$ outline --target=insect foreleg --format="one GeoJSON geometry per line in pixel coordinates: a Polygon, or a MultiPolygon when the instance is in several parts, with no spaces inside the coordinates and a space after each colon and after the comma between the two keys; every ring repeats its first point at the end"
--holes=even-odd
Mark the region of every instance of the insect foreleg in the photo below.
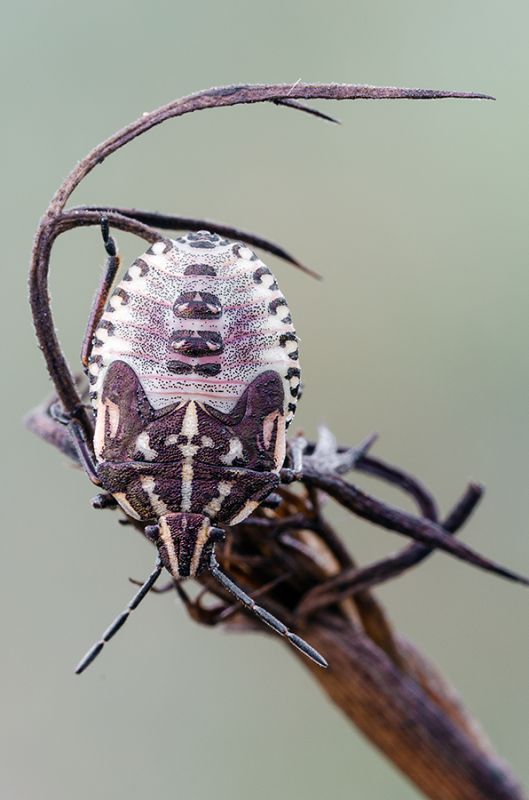
{"type": "Polygon", "coordinates": [[[108,493],[100,493],[91,499],[91,504],[93,508],[98,510],[105,509],[113,509],[117,508],[118,504],[114,497],[108,493]]]}
{"type": "Polygon", "coordinates": [[[159,556],[154,569],[130,602],[126,608],[114,621],[103,634],[100,640],[94,644],[79,663],[75,671],[77,674],[81,674],[92,662],[99,654],[105,645],[117,632],[121,628],[128,618],[130,614],[141,602],[150,590],[160,575],[163,568],[162,562],[159,556]]]}
{"type": "Polygon", "coordinates": [[[90,447],[87,441],[85,433],[80,422],[77,419],[69,418],[65,415],[63,420],[59,419],[66,426],[74,445],[80,463],[90,479],[96,486],[100,486],[101,483],[97,474],[96,464],[90,447]]]}
{"type": "Polygon", "coordinates": [[[213,551],[210,558],[210,571],[213,577],[226,589],[237,598],[237,600],[255,614],[278,634],[288,639],[288,641],[321,667],[327,667],[328,663],[319,653],[300,637],[289,630],[287,626],[265,609],[257,605],[253,599],[248,595],[220,570],[219,566],[213,551]]]}
{"type": "Polygon", "coordinates": [[[67,429],[51,412],[51,408],[57,403],[57,398],[55,395],[51,400],[44,403],[31,411],[24,419],[25,426],[33,433],[43,440],[55,447],[79,466],[80,466],[77,452],[67,429]]]}
{"type": "Polygon", "coordinates": [[[120,262],[114,239],[110,236],[108,220],[107,216],[101,216],[101,229],[104,245],[107,255],[107,260],[103,277],[93,302],[82,344],[81,359],[83,366],[88,369],[90,353],[92,348],[94,336],[107,303],[116,275],[120,262]]]}

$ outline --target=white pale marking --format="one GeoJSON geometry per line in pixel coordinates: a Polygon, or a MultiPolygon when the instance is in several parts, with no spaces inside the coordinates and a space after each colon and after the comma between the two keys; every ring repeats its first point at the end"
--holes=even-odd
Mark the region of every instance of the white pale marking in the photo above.
{"type": "Polygon", "coordinates": [[[234,525],[238,524],[245,519],[258,507],[259,503],[251,500],[246,503],[241,511],[234,517],[230,520],[230,524],[234,525]]]}
{"type": "Polygon", "coordinates": [[[265,417],[263,424],[263,436],[265,448],[268,449],[273,435],[275,422],[279,414],[279,411],[274,411],[265,417]]]}
{"type": "Polygon", "coordinates": [[[189,511],[191,506],[192,484],[194,471],[192,466],[191,459],[184,461],[182,468],[181,506],[181,510],[185,512],[189,511]]]}
{"type": "Polygon", "coordinates": [[[202,436],[201,441],[201,443],[202,447],[207,448],[213,448],[215,445],[213,439],[209,436],[202,436]]]}
{"type": "Polygon", "coordinates": [[[142,270],[140,266],[136,265],[132,265],[128,270],[128,274],[130,278],[133,282],[142,277],[142,270]]]}
{"type": "Polygon", "coordinates": [[[158,452],[150,447],[150,441],[148,432],[144,431],[140,433],[136,440],[136,447],[137,451],[143,455],[147,461],[153,461],[158,456],[158,452]]]}
{"type": "Polygon", "coordinates": [[[110,298],[109,303],[110,308],[108,309],[106,313],[112,313],[112,321],[129,321],[131,318],[131,313],[123,301],[123,298],[119,295],[115,294],[110,298]]]}
{"type": "Polygon", "coordinates": [[[99,352],[104,355],[106,353],[112,355],[114,351],[129,352],[132,350],[132,343],[128,340],[115,335],[108,338],[101,346],[99,352]]]}
{"type": "Polygon", "coordinates": [[[134,510],[126,496],[125,492],[114,492],[113,496],[126,513],[131,517],[135,519],[141,519],[141,516],[134,510]]]}
{"type": "Polygon", "coordinates": [[[162,254],[165,248],[165,243],[160,241],[161,242],[155,242],[152,246],[151,248],[154,254],[159,255],[157,254],[162,254]]]}
{"type": "Polygon", "coordinates": [[[106,328],[102,327],[101,328],[97,328],[95,332],[95,337],[102,342],[106,341],[108,338],[108,331],[106,328]]]}
{"type": "Polygon", "coordinates": [[[243,454],[243,450],[242,443],[239,439],[234,437],[235,438],[230,438],[229,445],[229,450],[227,454],[220,456],[220,460],[225,464],[229,466],[233,464],[234,460],[237,458],[242,458],[243,454]]]}
{"type": "Polygon", "coordinates": [[[181,434],[189,439],[192,438],[198,434],[198,420],[195,401],[190,401],[185,413],[182,425],[181,434]]]}
{"type": "Polygon", "coordinates": [[[268,365],[273,364],[292,364],[291,359],[288,358],[288,354],[283,347],[278,346],[276,347],[272,347],[262,350],[260,354],[260,363],[268,365]]]}
{"type": "Polygon", "coordinates": [[[285,350],[287,354],[295,352],[298,348],[298,345],[297,340],[295,340],[290,339],[285,342],[284,350],[285,350]]]}
{"type": "Polygon", "coordinates": [[[278,306],[275,313],[278,318],[279,318],[283,323],[290,313],[288,306],[282,303],[282,304],[278,305],[278,306]]]}
{"type": "Polygon", "coordinates": [[[280,318],[277,314],[269,314],[267,318],[266,322],[263,323],[261,330],[263,333],[268,330],[273,332],[282,331],[288,330],[288,326],[283,319],[280,318]]]}
{"type": "Polygon", "coordinates": [[[89,366],[89,371],[91,375],[97,376],[99,373],[100,368],[99,364],[95,362],[91,362],[89,366]]]}
{"type": "Polygon", "coordinates": [[[108,413],[110,430],[110,437],[115,438],[118,430],[120,419],[120,415],[119,406],[108,398],[105,402],[105,406],[108,413]]]}
{"type": "Polygon", "coordinates": [[[218,483],[217,489],[218,491],[218,496],[210,500],[203,510],[203,513],[207,515],[208,517],[213,518],[218,514],[226,497],[230,494],[233,486],[233,482],[222,481],[218,483]]]}
{"type": "Polygon", "coordinates": [[[193,438],[198,435],[199,431],[196,404],[194,401],[190,401],[186,409],[182,423],[180,435],[187,438],[187,443],[178,445],[181,452],[184,458],[181,475],[182,482],[181,491],[181,510],[184,512],[189,511],[191,507],[192,485],[194,472],[193,467],[193,459],[199,447],[191,444],[193,438]]]}
{"type": "Polygon", "coordinates": [[[178,444],[178,442],[179,436],[176,434],[172,434],[165,438],[164,444],[165,446],[169,446],[174,444],[178,444]]]}
{"type": "Polygon", "coordinates": [[[171,265],[167,258],[166,254],[146,254],[142,257],[149,266],[162,271],[167,271],[167,267],[170,267],[171,265]]]}
{"type": "Polygon", "coordinates": [[[184,458],[191,459],[194,457],[199,449],[199,445],[183,444],[179,446],[179,448],[184,458]]]}
{"type": "Polygon", "coordinates": [[[284,462],[286,451],[286,434],[285,430],[286,422],[284,415],[280,415],[278,419],[276,444],[274,454],[274,461],[277,471],[280,470],[284,462]]]}
{"type": "Polygon", "coordinates": [[[132,265],[128,271],[128,279],[126,283],[123,287],[125,291],[129,291],[133,294],[147,293],[148,286],[147,275],[142,275],[142,271],[141,267],[132,265]]]}
{"type": "Polygon", "coordinates": [[[298,376],[294,376],[289,380],[291,388],[296,388],[300,383],[300,379],[298,376]]]}
{"type": "Polygon", "coordinates": [[[179,576],[179,566],[178,559],[175,548],[170,529],[165,518],[161,517],[159,520],[159,525],[160,537],[166,549],[173,577],[178,578],[179,576]]]}
{"type": "Polygon", "coordinates": [[[265,288],[269,290],[273,283],[274,283],[275,279],[273,275],[268,273],[264,273],[261,277],[261,285],[265,288]]]}
{"type": "Polygon", "coordinates": [[[103,454],[105,439],[106,417],[106,408],[100,400],[98,400],[97,405],[95,430],[94,435],[94,450],[97,458],[101,459],[103,454]]]}
{"type": "Polygon", "coordinates": [[[151,476],[141,476],[140,479],[142,487],[145,492],[148,496],[151,506],[156,516],[159,517],[164,514],[168,513],[169,509],[163,501],[155,492],[155,479],[151,476]]]}
{"type": "Polygon", "coordinates": [[[210,526],[209,520],[205,519],[201,527],[197,536],[190,568],[190,575],[194,576],[198,570],[200,559],[204,546],[207,541],[209,536],[210,526]]]}
{"type": "Polygon", "coordinates": [[[250,260],[253,256],[253,252],[249,249],[245,247],[241,247],[238,252],[238,255],[240,259],[245,260],[250,260]]]}

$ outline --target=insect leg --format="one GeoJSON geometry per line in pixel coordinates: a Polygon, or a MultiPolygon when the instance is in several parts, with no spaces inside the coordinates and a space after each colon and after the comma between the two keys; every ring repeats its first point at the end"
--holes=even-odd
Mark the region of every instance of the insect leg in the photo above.
{"type": "Polygon", "coordinates": [[[114,497],[108,493],[100,493],[95,496],[91,501],[92,508],[100,510],[109,508],[113,509],[117,508],[118,504],[114,497]]]}
{"type": "Polygon", "coordinates": [[[87,369],[95,331],[97,328],[108,299],[120,262],[114,239],[110,236],[108,219],[104,214],[101,218],[101,229],[104,245],[107,255],[107,260],[103,277],[93,302],[82,344],[81,359],[83,366],[87,369]]]}
{"type": "Polygon", "coordinates": [[[163,568],[162,562],[159,556],[154,569],[125,609],[114,621],[103,634],[100,640],[94,644],[79,663],[75,670],[76,674],[81,674],[92,662],[99,654],[105,645],[117,632],[121,628],[128,618],[130,614],[141,602],[148,593],[160,575],[163,568]]]}
{"type": "Polygon", "coordinates": [[[273,492],[264,500],[260,504],[261,508],[265,508],[273,510],[277,509],[282,503],[282,499],[280,495],[274,492],[273,492]]]}
{"type": "MultiPolygon", "coordinates": [[[[161,587],[152,587],[150,591],[154,594],[164,594],[175,589],[176,582],[173,578],[168,583],[161,587]]],[[[129,577],[129,582],[134,585],[138,586],[142,586],[143,582],[134,578],[129,577]]]]}
{"type": "Polygon", "coordinates": [[[80,466],[76,448],[74,446],[68,431],[66,427],[51,413],[51,409],[57,402],[57,398],[55,395],[51,400],[46,402],[29,412],[23,420],[25,426],[33,433],[43,440],[55,447],[79,466],[80,466]]]}
{"type": "Polygon", "coordinates": [[[228,577],[220,569],[214,553],[212,553],[210,560],[210,571],[213,577],[226,589],[237,598],[237,600],[255,614],[278,634],[287,638],[289,642],[321,667],[327,667],[328,663],[319,653],[300,637],[295,634],[287,628],[287,626],[270,613],[260,606],[228,577]]]}
{"type": "Polygon", "coordinates": [[[96,465],[92,452],[87,441],[85,432],[80,422],[56,407],[50,408],[50,413],[53,419],[62,424],[67,428],[76,451],[78,460],[92,482],[97,486],[101,485],[97,472],[96,465]]]}
{"type": "MultiPolygon", "coordinates": [[[[100,486],[100,482],[96,471],[96,466],[90,449],[87,443],[84,431],[79,422],[60,410],[58,401],[55,396],[52,401],[46,403],[30,412],[24,420],[26,427],[41,438],[58,448],[64,454],[73,460],[77,465],[82,467],[95,485],[100,486]]],[[[106,494],[97,496],[92,503],[95,508],[115,507],[116,503],[110,495],[106,494]]]]}

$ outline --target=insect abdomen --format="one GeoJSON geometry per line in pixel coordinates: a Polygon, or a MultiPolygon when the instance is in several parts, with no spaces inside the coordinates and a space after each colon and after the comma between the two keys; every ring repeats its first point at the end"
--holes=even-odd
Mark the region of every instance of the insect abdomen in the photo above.
{"type": "Polygon", "coordinates": [[[156,243],[132,265],[114,291],[96,332],[89,368],[92,396],[96,404],[108,365],[117,359],[130,365],[139,377],[151,405],[156,409],[191,400],[208,404],[223,412],[229,411],[253,379],[262,372],[272,369],[283,378],[285,393],[285,413],[288,425],[295,413],[300,377],[297,340],[287,304],[270,270],[247,247],[205,232],[188,234],[176,240],[165,239],[156,243]]]}

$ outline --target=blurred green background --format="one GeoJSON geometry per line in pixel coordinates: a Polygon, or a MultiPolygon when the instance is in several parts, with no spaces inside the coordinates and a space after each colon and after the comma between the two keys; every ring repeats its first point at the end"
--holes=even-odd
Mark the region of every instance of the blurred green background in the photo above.
{"type": "MultiPolygon", "coordinates": [[[[296,425],[312,437],[323,421],[344,441],[356,442],[375,429],[382,435],[374,452],[422,476],[447,511],[471,477],[484,482],[489,492],[465,533],[465,541],[507,565],[529,573],[528,514],[528,234],[527,95],[529,6],[523,2],[276,2],[89,2],[5,3],[2,13],[3,140],[3,416],[8,444],[3,473],[1,750],[1,796],[18,800],[163,797],[268,798],[414,798],[417,793],[341,718],[279,641],[260,635],[235,636],[194,626],[170,596],[149,598],[108,650],[81,679],[72,674],[76,661],[132,595],[127,576],[144,576],[152,564],[152,551],[109,513],[91,511],[92,486],[63,457],[22,429],[19,419],[51,389],[33,333],[26,300],[27,267],[35,225],[62,177],[93,145],[146,110],[199,88],[236,82],[336,81],[484,91],[497,96],[497,103],[462,101],[323,104],[318,107],[343,119],[339,128],[285,109],[266,106],[219,110],[167,123],[121,152],[90,176],[73,200],[157,209],[224,220],[277,240],[326,277],[321,285],[269,257],[289,301],[302,343],[305,392],[296,425]]],[[[440,555],[379,592],[393,619],[451,678],[498,748],[522,778],[529,778],[529,602],[524,590],[440,555]]],[[[74,363],[103,258],[96,230],[69,233],[54,250],[53,295],[61,340],[74,363]]],[[[357,558],[365,561],[402,545],[395,536],[336,515],[357,558]]],[[[124,235],[118,237],[126,262],[141,252],[142,244],[124,235]]]]}

